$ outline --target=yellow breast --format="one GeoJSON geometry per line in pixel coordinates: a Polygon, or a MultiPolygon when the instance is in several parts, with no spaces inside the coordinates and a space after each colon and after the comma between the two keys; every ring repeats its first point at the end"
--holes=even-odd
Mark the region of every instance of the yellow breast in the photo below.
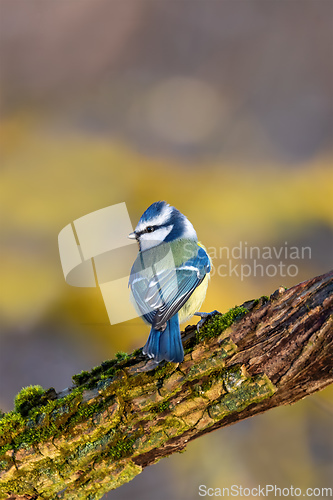
{"type": "Polygon", "coordinates": [[[207,274],[200,285],[198,286],[188,300],[184,305],[178,312],[179,318],[179,322],[181,323],[185,322],[191,318],[194,314],[194,313],[199,311],[204,300],[206,295],[208,284],[210,277],[209,273],[207,274]]]}

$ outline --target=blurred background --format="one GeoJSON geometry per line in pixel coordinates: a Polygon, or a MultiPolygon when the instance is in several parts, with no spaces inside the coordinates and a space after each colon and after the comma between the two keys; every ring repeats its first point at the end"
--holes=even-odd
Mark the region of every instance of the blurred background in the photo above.
{"type": "MultiPolygon", "coordinates": [[[[0,0],[1,169],[0,174],[1,239],[0,360],[0,407],[6,412],[13,408],[13,397],[23,387],[34,383],[60,390],[70,385],[72,375],[112,358],[118,350],[130,352],[145,343],[149,329],[138,319],[110,326],[99,288],[73,288],[65,283],[58,254],[57,235],[64,226],[85,214],[125,201],[134,227],[148,205],[163,198],[187,215],[214,259],[215,272],[202,310],[226,310],[251,298],[270,294],[281,285],[289,287],[332,268],[333,233],[332,110],[333,3],[329,0],[276,1],[252,0],[164,0],[85,0],[77,1],[0,0]],[[271,271],[242,278],[237,272],[228,272],[229,265],[254,264],[245,254],[235,260],[219,248],[240,246],[287,248],[281,257],[258,260],[263,266],[284,264],[284,273],[271,271]],[[291,247],[299,249],[299,258],[291,256],[291,247]],[[311,248],[301,258],[301,247],[311,248]]],[[[203,437],[189,444],[186,453],[170,457],[145,470],[130,483],[105,495],[105,499],[191,500],[198,497],[199,484],[215,487],[271,485],[305,488],[330,486],[332,467],[332,391],[331,387],[290,407],[282,407],[203,437]]]]}

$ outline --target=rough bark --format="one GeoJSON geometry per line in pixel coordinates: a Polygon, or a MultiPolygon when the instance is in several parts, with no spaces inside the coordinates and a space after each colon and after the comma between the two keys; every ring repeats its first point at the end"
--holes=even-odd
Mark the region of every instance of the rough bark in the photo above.
{"type": "Polygon", "coordinates": [[[204,434],[280,405],[291,404],[325,387],[333,381],[333,272],[304,282],[288,290],[281,288],[268,298],[250,301],[224,315],[216,314],[209,319],[197,334],[196,327],[187,327],[183,335],[186,358],[180,365],[169,363],[157,366],[144,358],[139,350],[129,356],[121,356],[94,369],[74,377],[75,386],[58,394],[52,389],[44,392],[33,389],[20,395],[16,401],[16,411],[0,418],[0,498],[51,499],[98,499],[107,491],[115,488],[130,480],[145,467],[168,455],[184,449],[188,442],[204,434]]]}

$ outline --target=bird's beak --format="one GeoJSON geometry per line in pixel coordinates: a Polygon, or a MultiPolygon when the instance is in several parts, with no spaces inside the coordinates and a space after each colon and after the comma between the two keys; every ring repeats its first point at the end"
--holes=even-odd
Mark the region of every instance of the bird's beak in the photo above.
{"type": "Polygon", "coordinates": [[[133,232],[129,234],[128,237],[130,239],[136,239],[137,237],[135,232],[133,232]]]}

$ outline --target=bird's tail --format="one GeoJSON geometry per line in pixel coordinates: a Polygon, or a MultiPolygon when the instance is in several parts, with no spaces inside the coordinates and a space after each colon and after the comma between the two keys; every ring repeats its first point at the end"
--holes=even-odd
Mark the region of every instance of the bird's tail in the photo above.
{"type": "Polygon", "coordinates": [[[143,353],[159,362],[163,360],[170,361],[177,363],[182,362],[184,358],[183,348],[181,339],[178,315],[176,313],[167,323],[167,325],[164,331],[155,330],[154,328],[151,328],[150,334],[147,342],[143,348],[143,353]]]}

